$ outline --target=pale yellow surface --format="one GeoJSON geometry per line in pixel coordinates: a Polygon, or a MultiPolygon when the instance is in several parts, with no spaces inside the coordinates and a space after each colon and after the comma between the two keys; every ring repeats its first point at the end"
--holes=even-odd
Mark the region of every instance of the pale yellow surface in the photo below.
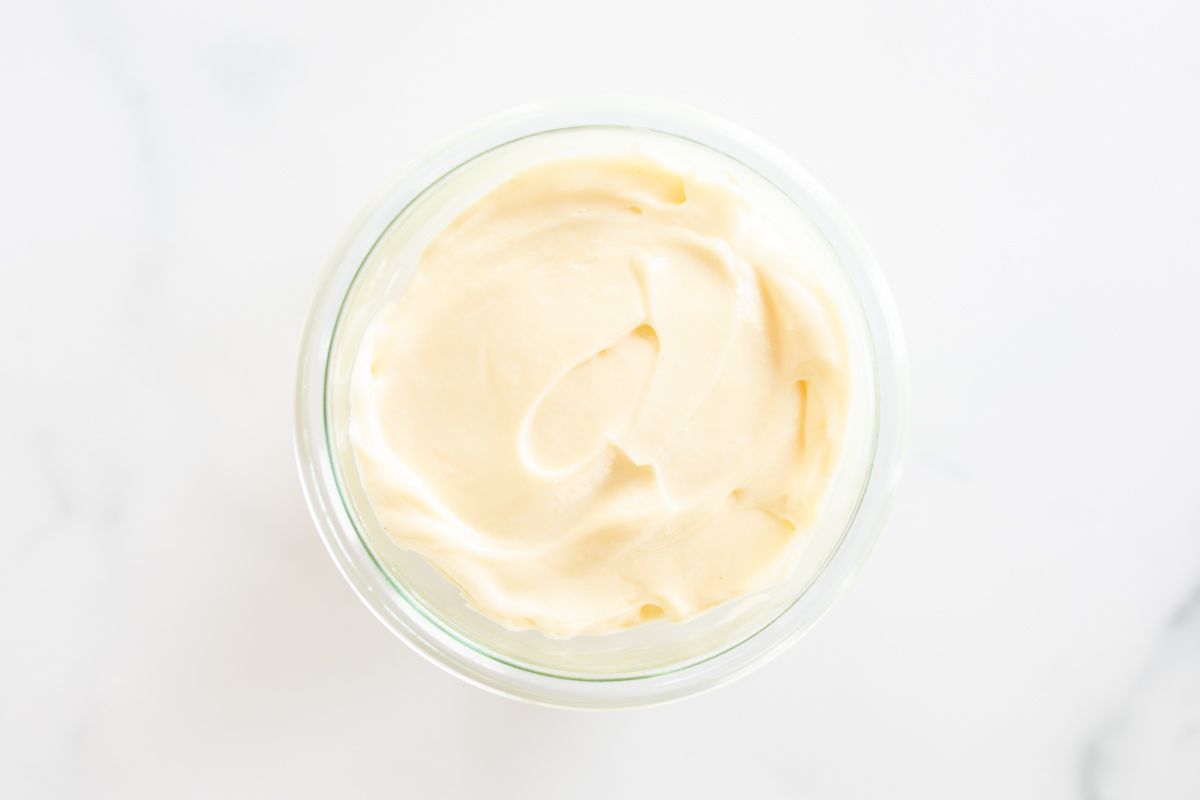
{"type": "Polygon", "coordinates": [[[432,239],[409,286],[373,320],[357,357],[351,388],[351,437],[363,485],[379,520],[394,541],[423,555],[460,588],[473,608],[511,628],[534,628],[556,637],[609,632],[661,617],[676,621],[786,578],[822,503],[840,456],[850,386],[843,326],[827,294],[726,176],[680,173],[642,156],[561,159],[525,169],[482,198],[432,239]]]}

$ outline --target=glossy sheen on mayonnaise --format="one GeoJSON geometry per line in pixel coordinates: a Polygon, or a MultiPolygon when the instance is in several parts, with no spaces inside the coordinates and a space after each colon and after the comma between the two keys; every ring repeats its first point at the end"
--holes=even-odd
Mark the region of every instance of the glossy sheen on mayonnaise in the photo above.
{"type": "Polygon", "coordinates": [[[554,160],[521,170],[468,208],[427,244],[411,282],[373,319],[357,355],[352,379],[350,436],[364,489],[379,522],[395,542],[420,554],[459,587],[473,608],[512,629],[534,628],[552,637],[610,632],[662,617],[676,621],[785,579],[819,514],[842,449],[850,385],[844,329],[828,294],[727,175],[677,170],[641,155],[554,160]]]}

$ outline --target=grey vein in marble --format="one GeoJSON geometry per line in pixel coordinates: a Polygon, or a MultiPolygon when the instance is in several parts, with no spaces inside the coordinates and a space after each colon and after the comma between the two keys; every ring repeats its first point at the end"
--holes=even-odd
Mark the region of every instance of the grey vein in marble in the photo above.
{"type": "Polygon", "coordinates": [[[1127,703],[1085,748],[1082,769],[1085,800],[1193,800],[1200,797],[1200,585],[1166,624],[1144,673],[1134,686],[1127,703]]]}

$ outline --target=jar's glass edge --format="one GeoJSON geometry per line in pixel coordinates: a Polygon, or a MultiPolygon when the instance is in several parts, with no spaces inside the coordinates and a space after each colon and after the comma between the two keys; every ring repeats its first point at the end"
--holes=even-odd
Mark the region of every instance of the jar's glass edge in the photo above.
{"type": "Polygon", "coordinates": [[[645,705],[677,699],[724,684],[778,655],[810,628],[848,586],[877,541],[893,495],[907,432],[907,362],[897,312],[881,271],[861,236],[828,192],[781,150],[728,122],[696,110],[642,98],[594,97],[524,106],[488,118],[437,144],[423,157],[411,162],[368,203],[341,241],[320,282],[302,339],[297,377],[295,454],[309,508],[330,556],[363,602],[385,625],[426,658],[471,683],[501,694],[548,705],[594,708],[645,705]],[[482,152],[518,136],[585,124],[612,124],[645,127],[696,140],[740,160],[752,154],[750,167],[761,173],[761,163],[770,164],[772,183],[782,174],[795,185],[779,187],[795,200],[796,188],[818,205],[827,218],[814,220],[827,238],[833,231],[839,241],[830,240],[850,275],[866,281],[868,296],[856,285],[871,334],[878,401],[873,460],[860,504],[843,540],[806,594],[823,589],[818,608],[799,609],[799,600],[754,636],[700,663],[673,672],[615,682],[590,682],[538,673],[493,660],[469,647],[457,653],[433,645],[409,620],[399,619],[378,601],[372,575],[339,538],[339,504],[333,505],[324,486],[319,462],[313,436],[323,439],[323,412],[313,408],[313,392],[322,393],[323,363],[343,291],[357,270],[354,255],[366,233],[386,227],[385,199],[410,194],[414,196],[463,159],[464,151],[482,152]],[[807,618],[789,620],[794,611],[807,611],[807,618]],[[777,634],[770,642],[760,640],[774,628],[777,634]]]}

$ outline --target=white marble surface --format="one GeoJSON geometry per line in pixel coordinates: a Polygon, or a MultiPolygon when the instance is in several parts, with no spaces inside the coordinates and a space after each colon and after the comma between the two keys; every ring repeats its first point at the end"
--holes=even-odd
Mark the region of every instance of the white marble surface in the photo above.
{"type": "Polygon", "coordinates": [[[7,518],[0,529],[0,781],[1,797],[607,797],[1200,798],[1200,298],[1197,6],[1164,2],[733,3],[706,10],[700,2],[323,3],[49,0],[8,4],[0,30],[0,213],[0,361],[3,378],[0,478],[7,518]],[[650,93],[705,106],[769,137],[804,163],[843,201],[883,261],[902,310],[912,352],[914,413],[909,468],[889,529],[860,581],[808,638],[758,674],[715,693],[662,709],[594,715],[531,708],[472,689],[414,656],[362,609],[325,555],[303,505],[289,448],[294,350],[316,275],[346,223],[386,173],[440,136],[485,113],[536,97],[594,90],[650,93]]]}

